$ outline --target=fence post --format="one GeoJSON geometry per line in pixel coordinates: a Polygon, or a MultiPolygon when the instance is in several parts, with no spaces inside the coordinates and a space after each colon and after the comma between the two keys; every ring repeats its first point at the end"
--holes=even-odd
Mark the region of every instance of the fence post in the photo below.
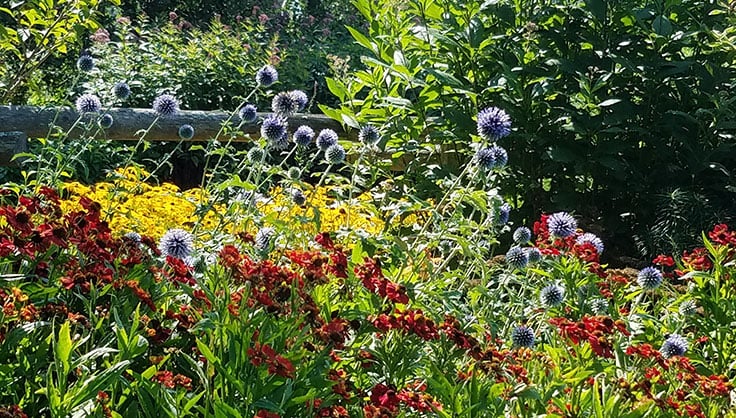
{"type": "Polygon", "coordinates": [[[15,154],[29,152],[28,143],[26,134],[24,132],[12,131],[10,132],[0,132],[0,166],[16,166],[20,165],[20,159],[13,161],[11,161],[15,154]]]}

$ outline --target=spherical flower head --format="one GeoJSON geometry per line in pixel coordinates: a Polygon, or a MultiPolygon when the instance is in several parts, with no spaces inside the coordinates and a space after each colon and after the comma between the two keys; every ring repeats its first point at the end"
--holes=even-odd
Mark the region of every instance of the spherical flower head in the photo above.
{"type": "Polygon", "coordinates": [[[644,289],[650,290],[656,288],[660,286],[663,280],[663,276],[660,270],[654,267],[647,267],[639,271],[637,278],[637,283],[644,289]]]}
{"type": "Polygon", "coordinates": [[[294,188],[296,189],[292,189],[291,194],[292,202],[298,206],[303,206],[306,202],[306,197],[303,192],[299,189],[294,188]]]}
{"type": "Polygon", "coordinates": [[[577,228],[577,221],[569,214],[565,212],[558,212],[551,215],[547,218],[547,225],[550,233],[556,237],[565,238],[574,234],[577,228]]]}
{"type": "Polygon", "coordinates": [[[595,314],[601,315],[608,314],[609,304],[607,300],[602,298],[597,298],[590,301],[591,309],[595,314]]]}
{"type": "Polygon", "coordinates": [[[505,225],[508,222],[511,209],[511,206],[507,203],[503,203],[499,208],[496,215],[495,224],[499,226],[505,225]]]}
{"type": "Polygon", "coordinates": [[[100,111],[102,106],[100,99],[96,96],[92,94],[83,94],[77,98],[76,103],[75,102],[77,111],[81,114],[86,113],[92,113],[100,111]]]}
{"type": "Polygon", "coordinates": [[[181,259],[185,259],[191,255],[193,248],[193,236],[188,232],[181,229],[173,228],[175,229],[169,229],[162,237],[159,244],[159,249],[164,256],[169,256],[181,259]]]}
{"type": "Polygon", "coordinates": [[[179,104],[177,100],[173,95],[167,94],[162,94],[154,99],[152,106],[153,110],[161,117],[174,116],[179,110],[179,104]]]}
{"type": "Polygon", "coordinates": [[[263,122],[261,128],[261,135],[265,138],[270,141],[276,141],[287,135],[287,124],[285,119],[277,115],[269,115],[263,122]]]}
{"type": "Polygon", "coordinates": [[[541,252],[538,248],[534,247],[530,247],[524,249],[527,255],[527,257],[529,261],[529,263],[535,263],[540,261],[542,257],[542,253],[541,252]]]}
{"type": "Polygon", "coordinates": [[[331,146],[337,144],[338,140],[338,134],[333,130],[328,128],[320,131],[316,139],[316,144],[319,149],[324,151],[331,146]]]}
{"type": "Polygon", "coordinates": [[[114,120],[111,114],[105,113],[100,118],[98,122],[101,128],[106,129],[108,129],[113,126],[114,120]]]}
{"type": "Polygon", "coordinates": [[[511,338],[512,342],[515,347],[526,347],[530,348],[534,346],[535,340],[534,333],[532,329],[526,326],[522,325],[514,328],[511,334],[511,338]]]}
{"type": "Polygon", "coordinates": [[[502,168],[506,166],[508,162],[508,156],[507,152],[504,148],[494,145],[489,148],[495,162],[495,168],[502,168]]]}
{"type": "Polygon", "coordinates": [[[688,343],[686,339],[678,334],[671,334],[664,342],[660,350],[663,357],[668,358],[675,356],[683,356],[688,348],[688,343]]]}
{"type": "Polygon", "coordinates": [[[131,90],[128,84],[124,82],[118,82],[113,86],[112,90],[115,97],[121,100],[127,99],[131,95],[131,90]]]}
{"type": "Polygon", "coordinates": [[[274,96],[272,103],[272,111],[277,114],[283,116],[290,116],[298,110],[298,104],[290,92],[281,92],[274,96]]]}
{"type": "Polygon", "coordinates": [[[515,243],[520,245],[528,243],[531,239],[531,230],[526,227],[519,227],[514,231],[513,235],[513,239],[515,243]]]}
{"type": "Polygon", "coordinates": [[[142,239],[141,235],[136,232],[127,232],[129,233],[124,234],[122,238],[133,242],[136,243],[140,243],[142,239]]]}
{"type": "Polygon", "coordinates": [[[301,169],[298,167],[290,167],[288,171],[287,172],[288,177],[292,180],[296,181],[300,179],[302,174],[301,169]]]}
{"type": "Polygon", "coordinates": [[[491,141],[495,141],[506,136],[510,133],[511,123],[509,115],[504,111],[496,107],[488,107],[477,114],[477,127],[478,135],[487,140],[491,141]]]}
{"type": "Polygon", "coordinates": [[[363,125],[360,130],[358,136],[359,141],[364,144],[373,146],[379,143],[381,139],[380,131],[375,126],[371,125],[363,125]]]}
{"type": "Polygon", "coordinates": [[[278,79],[278,72],[272,65],[266,65],[258,70],[256,74],[256,81],[259,86],[264,87],[268,87],[274,84],[278,79]]]}
{"type": "Polygon", "coordinates": [[[474,157],[475,162],[482,168],[488,171],[493,170],[496,166],[496,162],[494,154],[490,148],[482,148],[477,151],[474,157]]]}
{"type": "Polygon", "coordinates": [[[306,147],[310,145],[314,138],[314,131],[310,126],[302,125],[294,132],[293,137],[294,142],[299,146],[306,147]]]}
{"type": "Polygon", "coordinates": [[[560,305],[564,300],[565,291],[564,288],[556,284],[552,284],[543,288],[540,293],[540,299],[543,304],[548,307],[552,307],[560,305]]]}
{"type": "Polygon", "coordinates": [[[694,315],[697,311],[697,304],[693,299],[689,299],[684,301],[679,305],[678,310],[681,316],[690,316],[694,315]]]}
{"type": "Polygon", "coordinates": [[[179,137],[183,140],[191,140],[193,137],[195,132],[194,128],[190,125],[188,124],[184,124],[179,127],[178,133],[179,137]]]}
{"type": "Polygon", "coordinates": [[[248,161],[252,164],[259,164],[263,162],[265,157],[265,149],[258,147],[253,147],[248,151],[247,156],[248,161]]]}
{"type": "Polygon", "coordinates": [[[522,248],[514,246],[509,249],[505,256],[506,262],[511,267],[518,269],[522,269],[527,266],[529,260],[526,253],[522,248]]]}
{"type": "Polygon", "coordinates": [[[252,104],[245,104],[239,111],[239,116],[243,123],[252,123],[256,121],[257,117],[257,108],[252,104]]]}
{"type": "Polygon", "coordinates": [[[329,164],[333,165],[342,163],[345,159],[346,155],[346,151],[342,146],[338,144],[334,144],[325,150],[325,159],[329,164]]]}
{"type": "Polygon", "coordinates": [[[303,91],[299,90],[293,90],[288,93],[292,98],[292,99],[297,105],[297,112],[301,112],[305,109],[309,102],[308,96],[303,91]]]}
{"type": "Polygon", "coordinates": [[[94,60],[91,55],[83,54],[78,58],[77,63],[77,68],[81,71],[86,72],[91,72],[94,68],[94,60]]]}
{"type": "Polygon", "coordinates": [[[285,134],[280,137],[273,139],[269,139],[268,144],[269,149],[275,150],[279,151],[287,149],[289,147],[289,143],[287,134],[285,134]]]}
{"type": "Polygon", "coordinates": [[[263,227],[257,232],[254,241],[254,245],[256,249],[262,252],[266,252],[270,249],[275,232],[274,228],[268,227],[263,227]]]}
{"type": "Polygon", "coordinates": [[[590,233],[584,233],[577,237],[576,242],[577,245],[581,245],[587,243],[591,244],[595,247],[598,254],[600,255],[604,250],[604,245],[601,239],[594,234],[590,233]]]}

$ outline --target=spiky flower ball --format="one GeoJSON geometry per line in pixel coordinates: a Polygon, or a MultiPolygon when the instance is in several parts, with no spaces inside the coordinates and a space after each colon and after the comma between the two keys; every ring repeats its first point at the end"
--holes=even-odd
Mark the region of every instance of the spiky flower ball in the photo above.
{"type": "Polygon", "coordinates": [[[266,252],[270,249],[275,232],[274,228],[268,227],[263,227],[257,232],[254,241],[254,245],[256,249],[262,252],[266,252]]]}
{"type": "Polygon", "coordinates": [[[113,86],[112,91],[116,98],[123,100],[127,99],[131,95],[131,90],[129,86],[126,82],[118,82],[113,86]]]}
{"type": "Polygon", "coordinates": [[[496,166],[496,162],[494,154],[489,146],[488,148],[482,148],[477,151],[474,157],[477,164],[482,168],[489,171],[493,170],[496,166]]]}
{"type": "Polygon", "coordinates": [[[265,66],[258,70],[256,74],[256,81],[259,86],[264,87],[268,87],[274,84],[278,79],[278,73],[275,68],[269,65],[265,65],[265,66]]]}
{"type": "Polygon", "coordinates": [[[502,168],[506,166],[508,162],[508,156],[507,152],[504,148],[494,145],[489,148],[495,162],[495,168],[502,168]]]}
{"type": "Polygon", "coordinates": [[[301,125],[293,134],[293,139],[296,144],[300,146],[305,147],[309,146],[313,140],[315,135],[314,130],[310,127],[305,125],[301,125]]]}
{"type": "Polygon", "coordinates": [[[252,104],[246,104],[240,109],[238,113],[240,118],[242,122],[247,123],[252,123],[256,121],[257,117],[257,108],[252,104]]]}
{"type": "Polygon", "coordinates": [[[517,269],[523,269],[527,265],[529,260],[525,251],[520,247],[514,246],[509,249],[505,256],[506,263],[510,266],[517,269]]]}
{"type": "Polygon", "coordinates": [[[574,234],[577,228],[577,222],[571,215],[566,212],[558,212],[551,215],[547,218],[547,225],[550,233],[556,237],[565,238],[574,234]]]}
{"type": "Polygon", "coordinates": [[[489,141],[495,141],[506,136],[510,133],[511,123],[509,115],[504,111],[496,107],[488,107],[477,114],[477,127],[478,135],[489,141]]]}
{"type": "Polygon", "coordinates": [[[275,141],[280,140],[287,135],[287,125],[286,120],[278,115],[269,115],[263,122],[261,128],[261,135],[269,141],[275,141]]]}
{"type": "Polygon", "coordinates": [[[607,300],[602,298],[598,298],[591,300],[590,305],[592,312],[599,315],[608,314],[609,304],[607,300]]]}
{"type": "Polygon", "coordinates": [[[181,229],[173,228],[175,229],[169,229],[162,237],[159,244],[159,249],[164,256],[169,256],[181,259],[184,259],[191,255],[193,248],[193,235],[181,229]]]}
{"type": "Polygon", "coordinates": [[[679,305],[678,310],[681,316],[690,316],[694,315],[697,311],[697,304],[693,299],[689,299],[684,301],[679,305]]]}
{"type": "Polygon", "coordinates": [[[514,328],[511,334],[511,338],[512,342],[515,347],[527,347],[529,348],[534,346],[535,340],[534,333],[532,329],[524,325],[522,325],[514,328]]]}
{"type": "Polygon", "coordinates": [[[193,137],[195,132],[194,128],[190,125],[189,124],[185,124],[181,126],[180,125],[178,132],[179,137],[184,140],[191,140],[193,137]]]}
{"type": "Polygon", "coordinates": [[[129,232],[125,234],[124,234],[122,238],[129,241],[136,243],[140,243],[142,239],[141,235],[136,232],[129,232]]]}
{"type": "Polygon", "coordinates": [[[298,206],[303,206],[306,202],[306,197],[303,192],[299,189],[292,189],[291,194],[292,202],[298,206]]]}
{"type": "Polygon", "coordinates": [[[659,350],[663,357],[668,358],[675,356],[682,356],[687,351],[688,347],[688,343],[686,339],[678,334],[671,334],[664,342],[660,350],[659,350]]]}
{"type": "Polygon", "coordinates": [[[288,137],[286,134],[278,138],[269,140],[268,143],[269,148],[273,150],[281,151],[282,150],[286,150],[289,146],[289,142],[288,137]]]}
{"type": "Polygon", "coordinates": [[[152,106],[153,110],[161,117],[174,116],[179,110],[179,104],[177,99],[173,95],[167,94],[162,94],[154,99],[152,106]]]}
{"type": "Polygon", "coordinates": [[[105,113],[100,118],[98,122],[101,128],[106,129],[108,129],[113,126],[114,120],[111,114],[105,113]]]}
{"type": "Polygon", "coordinates": [[[365,125],[361,127],[358,136],[360,142],[366,145],[375,145],[380,141],[381,137],[380,132],[375,126],[371,125],[365,125]]]}
{"type": "Polygon", "coordinates": [[[604,249],[604,245],[601,239],[594,234],[590,233],[584,233],[577,237],[576,244],[580,245],[588,243],[594,246],[596,250],[599,255],[603,253],[604,249]]]}
{"type": "Polygon", "coordinates": [[[89,113],[100,112],[102,105],[100,99],[96,96],[92,94],[83,94],[77,98],[75,105],[77,110],[80,114],[85,113],[89,113]]]}
{"type": "Polygon", "coordinates": [[[324,151],[331,146],[337,144],[338,136],[336,132],[331,129],[327,128],[321,130],[316,139],[316,144],[319,149],[324,151]]]}
{"type": "Polygon", "coordinates": [[[265,149],[258,147],[253,147],[248,151],[247,156],[248,161],[252,164],[259,164],[263,162],[265,157],[265,149]]]}
{"type": "Polygon", "coordinates": [[[334,144],[325,150],[325,159],[329,164],[333,165],[342,163],[345,159],[346,155],[346,151],[342,146],[338,144],[334,144]]]}
{"type": "Polygon", "coordinates": [[[532,234],[530,229],[526,227],[519,227],[514,231],[513,235],[513,239],[515,243],[520,245],[528,243],[531,239],[532,234]]]}
{"type": "Polygon", "coordinates": [[[302,172],[300,168],[298,167],[290,167],[287,172],[288,178],[295,181],[301,179],[302,172]]]}
{"type": "Polygon", "coordinates": [[[309,102],[307,95],[303,91],[299,90],[294,90],[289,92],[292,97],[293,101],[297,104],[297,112],[301,112],[305,109],[309,102]]]}
{"type": "Polygon", "coordinates": [[[552,307],[560,305],[564,300],[565,291],[564,288],[556,284],[552,284],[543,288],[540,293],[540,299],[543,304],[548,307],[552,307]]]}
{"type": "Polygon", "coordinates": [[[642,288],[650,290],[656,288],[660,286],[663,280],[663,276],[660,270],[654,267],[647,267],[639,271],[637,278],[637,282],[642,288]]]}
{"type": "Polygon", "coordinates": [[[290,116],[298,110],[299,105],[296,101],[291,92],[281,92],[276,94],[272,100],[272,110],[273,112],[282,116],[290,116]]]}
{"type": "Polygon", "coordinates": [[[91,55],[86,54],[82,54],[78,59],[76,65],[77,63],[77,68],[81,71],[86,72],[91,72],[94,68],[94,60],[91,55]]]}
{"type": "Polygon", "coordinates": [[[508,222],[511,209],[511,206],[507,203],[503,203],[499,208],[495,218],[495,224],[499,226],[505,225],[508,222]]]}
{"type": "Polygon", "coordinates": [[[541,252],[538,248],[534,247],[529,247],[524,249],[527,255],[527,257],[529,261],[529,263],[535,263],[540,261],[542,257],[542,253],[541,252]]]}

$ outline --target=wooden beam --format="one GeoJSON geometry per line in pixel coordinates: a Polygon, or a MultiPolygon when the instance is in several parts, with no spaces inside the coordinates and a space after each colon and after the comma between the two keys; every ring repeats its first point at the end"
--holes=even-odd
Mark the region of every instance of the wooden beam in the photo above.
{"type": "Polygon", "coordinates": [[[29,151],[27,137],[23,132],[0,132],[0,166],[6,167],[9,166],[16,166],[20,165],[20,159],[11,161],[14,155],[20,153],[25,153],[29,151]]]}
{"type": "MultiPolygon", "coordinates": [[[[17,131],[25,133],[29,138],[38,138],[47,136],[51,126],[55,125],[65,132],[72,128],[79,115],[75,109],[67,107],[0,106],[0,131],[17,131]]],[[[152,141],[180,141],[178,130],[181,125],[188,124],[194,127],[195,135],[191,141],[206,141],[215,137],[230,114],[222,111],[181,111],[173,116],[159,119],[146,135],[146,139],[152,141]]],[[[112,126],[99,135],[99,139],[126,140],[138,140],[137,132],[148,129],[156,118],[155,112],[150,109],[120,108],[112,108],[105,111],[113,117],[114,121],[112,126]]],[[[292,132],[302,125],[307,125],[313,128],[316,133],[325,128],[333,129],[341,138],[356,139],[358,133],[353,129],[347,134],[339,123],[323,115],[309,114],[297,114],[288,118],[289,128],[292,132]]],[[[240,127],[241,134],[236,136],[235,141],[247,141],[260,137],[260,123],[244,124],[240,127]]],[[[82,127],[77,127],[69,135],[73,138],[83,135],[82,127]]],[[[231,123],[236,126],[241,122],[236,114],[231,123]]],[[[96,114],[84,115],[83,120],[91,120],[96,114]]],[[[261,112],[258,117],[263,118],[270,114],[261,112]]],[[[228,138],[221,137],[223,141],[228,138]]]]}

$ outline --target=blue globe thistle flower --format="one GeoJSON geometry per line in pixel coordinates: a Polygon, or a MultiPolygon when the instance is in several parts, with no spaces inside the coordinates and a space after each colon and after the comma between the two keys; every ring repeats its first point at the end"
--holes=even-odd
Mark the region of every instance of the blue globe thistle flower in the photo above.
{"type": "Polygon", "coordinates": [[[154,99],[152,106],[153,110],[161,117],[174,116],[179,110],[179,104],[177,100],[173,95],[167,94],[162,94],[154,99]]]}
{"type": "Polygon", "coordinates": [[[278,115],[269,115],[263,122],[261,128],[261,135],[269,141],[278,141],[287,135],[287,124],[286,120],[278,115]]]}
{"type": "Polygon", "coordinates": [[[577,228],[577,221],[569,214],[565,212],[558,212],[551,215],[547,218],[547,225],[550,233],[554,236],[562,238],[568,237],[574,234],[577,228]]]}
{"type": "Polygon", "coordinates": [[[325,159],[329,164],[333,165],[342,163],[345,159],[346,155],[346,151],[342,146],[338,144],[334,144],[325,150],[325,159]]]}
{"type": "Polygon", "coordinates": [[[315,135],[314,130],[310,127],[305,125],[301,125],[293,134],[293,139],[296,144],[300,146],[305,147],[309,146],[313,140],[315,135]]]}
{"type": "Polygon", "coordinates": [[[381,139],[380,131],[375,126],[371,125],[365,125],[361,127],[358,136],[360,142],[366,145],[375,145],[379,143],[381,139]]]}
{"type": "Polygon", "coordinates": [[[316,139],[316,144],[319,149],[324,151],[331,146],[337,144],[338,136],[336,132],[331,129],[327,128],[321,130],[316,139]]]}
{"type": "Polygon", "coordinates": [[[526,227],[519,227],[514,231],[513,235],[513,239],[515,243],[520,245],[528,243],[531,239],[532,234],[530,229],[526,227]]]}
{"type": "Polygon", "coordinates": [[[127,99],[131,95],[131,90],[128,84],[124,82],[118,82],[113,86],[112,91],[116,98],[123,100],[127,99]]]}
{"type": "Polygon", "coordinates": [[[239,116],[242,122],[247,123],[252,123],[256,121],[257,117],[257,108],[252,104],[245,104],[239,111],[239,116]]]}
{"type": "Polygon", "coordinates": [[[601,315],[608,313],[609,305],[608,300],[601,298],[597,298],[590,301],[591,309],[595,314],[601,315]]]}
{"type": "Polygon", "coordinates": [[[650,290],[656,288],[660,286],[663,280],[663,276],[660,270],[656,268],[652,267],[647,267],[639,271],[637,278],[637,282],[642,288],[650,290]]]}
{"type": "Polygon", "coordinates": [[[678,334],[671,334],[664,342],[660,350],[659,350],[664,358],[669,358],[675,356],[683,356],[688,348],[688,343],[686,339],[678,334]]]}
{"type": "Polygon", "coordinates": [[[556,284],[552,284],[543,288],[540,293],[540,299],[543,304],[549,307],[559,306],[564,300],[565,291],[564,288],[556,284]]]}
{"type": "Polygon", "coordinates": [[[535,263],[540,261],[542,257],[542,253],[541,252],[538,248],[534,247],[529,247],[524,249],[525,253],[526,252],[529,263],[535,263]]]}
{"type": "Polygon", "coordinates": [[[503,203],[499,208],[496,215],[495,224],[499,226],[505,225],[508,222],[511,209],[511,206],[507,203],[503,203]]]}
{"type": "Polygon", "coordinates": [[[274,84],[278,79],[278,73],[276,69],[270,65],[266,65],[258,70],[256,74],[256,81],[258,85],[264,87],[268,87],[274,84]]]}
{"type": "Polygon", "coordinates": [[[272,111],[277,114],[283,116],[289,116],[296,112],[298,109],[299,104],[298,104],[293,96],[290,92],[280,92],[273,97],[272,102],[272,111]]]}
{"type": "Polygon", "coordinates": [[[78,59],[76,65],[79,70],[85,72],[91,72],[94,68],[94,60],[92,56],[87,54],[82,54],[78,59]]]}
{"type": "Polygon", "coordinates": [[[303,206],[306,202],[306,197],[303,192],[299,189],[294,188],[296,189],[292,189],[291,194],[292,202],[298,206],[303,206]]]}
{"type": "Polygon", "coordinates": [[[515,347],[526,347],[530,348],[534,346],[535,340],[534,333],[532,329],[524,325],[516,327],[512,330],[511,337],[512,342],[515,347]]]}
{"type": "Polygon", "coordinates": [[[511,121],[509,115],[504,111],[496,107],[488,107],[477,114],[477,127],[478,135],[487,140],[491,141],[495,141],[508,135],[511,131],[511,121]]]}
{"type": "Polygon", "coordinates": [[[508,156],[507,152],[504,148],[494,145],[489,148],[495,162],[495,168],[502,168],[506,166],[508,162],[508,156]]]}
{"type": "Polygon", "coordinates": [[[114,120],[111,114],[105,113],[100,118],[98,122],[101,128],[106,129],[108,129],[113,126],[114,120]]]}
{"type": "Polygon", "coordinates": [[[528,259],[527,255],[523,249],[519,247],[515,246],[509,249],[505,256],[506,262],[511,267],[518,269],[523,269],[528,263],[528,259]]]}
{"type": "Polygon", "coordinates": [[[289,95],[291,95],[293,100],[297,105],[297,109],[296,112],[300,112],[305,109],[309,102],[308,96],[303,91],[299,90],[294,90],[289,92],[289,95]]]}
{"type": "Polygon", "coordinates": [[[259,164],[263,162],[266,154],[264,149],[259,147],[253,147],[248,151],[247,156],[248,161],[252,164],[259,164]]]}
{"type": "Polygon", "coordinates": [[[279,151],[287,149],[289,146],[288,136],[285,134],[281,136],[281,137],[273,139],[269,139],[268,144],[269,148],[275,150],[279,151]]]}
{"type": "Polygon", "coordinates": [[[296,181],[300,179],[302,173],[300,168],[298,167],[290,167],[288,171],[287,172],[288,177],[292,180],[296,181]]]}
{"type": "Polygon", "coordinates": [[[174,228],[167,231],[161,239],[159,245],[159,249],[164,256],[170,256],[181,259],[184,259],[190,256],[193,250],[193,235],[181,229],[174,228]]]}
{"type": "Polygon", "coordinates": [[[193,137],[195,132],[194,128],[190,125],[189,124],[185,124],[181,126],[180,125],[178,132],[179,137],[184,140],[191,140],[193,137]]]}
{"type": "Polygon", "coordinates": [[[133,242],[136,243],[140,243],[142,239],[141,235],[136,232],[127,232],[129,233],[124,234],[122,238],[133,242]]]}
{"type": "Polygon", "coordinates": [[[102,106],[100,99],[96,96],[92,94],[83,94],[77,98],[76,103],[75,102],[77,111],[81,114],[86,113],[92,113],[100,111],[102,106]]]}
{"type": "Polygon", "coordinates": [[[693,299],[689,299],[684,301],[680,304],[678,308],[678,312],[683,316],[690,316],[694,315],[697,311],[697,304],[693,299]]]}
{"type": "Polygon", "coordinates": [[[581,245],[587,243],[591,244],[595,247],[598,254],[600,255],[604,250],[604,245],[601,239],[594,234],[590,233],[585,233],[577,237],[576,242],[577,245],[581,245]]]}
{"type": "Polygon", "coordinates": [[[275,234],[274,228],[268,227],[262,227],[256,234],[254,241],[254,245],[256,249],[262,252],[266,252],[270,249],[272,244],[272,240],[275,234]]]}
{"type": "Polygon", "coordinates": [[[488,171],[492,170],[496,167],[496,163],[495,156],[491,149],[492,148],[482,148],[477,151],[474,157],[477,164],[482,168],[488,171]]]}

